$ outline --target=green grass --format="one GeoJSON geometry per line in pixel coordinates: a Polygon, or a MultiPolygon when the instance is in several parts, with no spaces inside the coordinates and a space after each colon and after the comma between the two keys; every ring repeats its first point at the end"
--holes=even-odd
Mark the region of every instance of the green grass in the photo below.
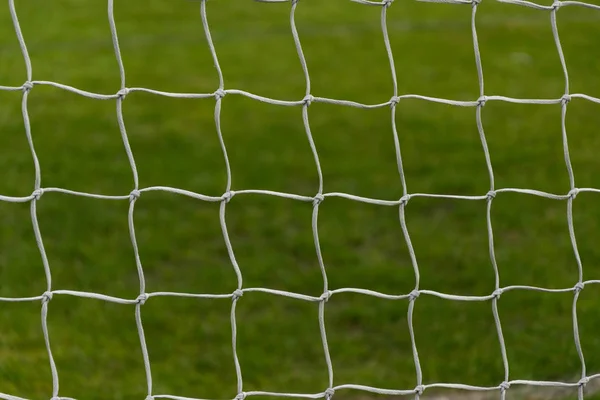
{"type": "MultiPolygon", "coordinates": [[[[128,194],[134,185],[117,124],[115,101],[92,100],[48,86],[35,86],[28,98],[32,132],[42,171],[42,186],[108,194],[128,194]]],[[[143,399],[146,383],[133,307],[59,295],[49,303],[48,326],[60,380],[60,395],[82,399],[143,399]]],[[[47,192],[38,203],[38,217],[52,272],[52,287],[136,298],[140,287],[127,226],[127,201],[104,201],[47,192]]],[[[153,393],[206,398],[232,398],[236,393],[229,314],[232,301],[159,297],[151,299],[141,308],[154,381],[153,393]]],[[[166,193],[144,193],[136,204],[135,226],[148,291],[231,293],[237,284],[219,226],[219,205],[166,193]]],[[[219,197],[225,190],[226,172],[213,120],[214,99],[173,99],[132,92],[123,103],[124,116],[142,187],[165,184],[219,197]]],[[[379,23],[380,9],[340,0],[300,0],[295,17],[310,71],[313,95],[372,103],[386,102],[394,92],[379,23]]],[[[117,0],[115,12],[128,87],[148,87],[165,91],[214,92],[219,82],[204,35],[197,1],[117,0]]],[[[246,391],[321,392],[329,385],[319,330],[317,304],[249,292],[237,303],[238,349],[246,391]]],[[[388,21],[400,92],[466,100],[479,97],[470,26],[471,7],[397,0],[389,10],[388,21]]],[[[239,195],[227,205],[227,226],[246,287],[265,287],[320,296],[322,281],[312,238],[310,204],[270,196],[239,195]]],[[[104,0],[17,1],[17,10],[32,59],[33,79],[57,82],[100,93],[116,93],[119,82],[104,0]]],[[[319,187],[316,170],[303,126],[300,108],[269,105],[230,94],[223,99],[222,129],[232,168],[233,189],[268,189],[313,196],[319,187]]],[[[302,99],[305,84],[289,27],[289,5],[223,0],[207,3],[208,20],[228,87],[282,99],[302,99]]],[[[319,206],[319,235],[331,288],[362,287],[389,293],[409,293],[415,278],[395,207],[376,206],[330,197],[319,206]]],[[[390,301],[357,294],[338,294],[328,300],[325,317],[336,385],[350,383],[390,388],[413,388],[416,383],[407,319],[408,301],[390,301]]],[[[473,108],[462,108],[405,99],[398,106],[396,119],[409,192],[481,195],[490,187],[473,108]]],[[[486,295],[494,290],[494,276],[488,253],[484,202],[414,198],[406,208],[406,221],[419,263],[422,288],[463,295],[486,295]]],[[[308,112],[324,175],[324,190],[395,200],[403,194],[396,166],[389,108],[366,110],[313,103],[308,112]]],[[[564,80],[552,35],[549,13],[486,0],[478,7],[477,24],[487,93],[523,98],[559,98],[564,90],[564,80]]],[[[568,234],[565,202],[503,192],[494,199],[492,212],[496,253],[502,285],[571,286],[577,281],[577,267],[568,234]]],[[[485,386],[503,381],[503,369],[490,302],[455,302],[422,295],[415,304],[414,323],[424,382],[457,382],[485,386]]],[[[497,187],[518,187],[566,194],[569,184],[563,156],[559,105],[520,105],[489,101],[482,111],[497,187]]],[[[573,295],[513,291],[503,294],[499,302],[512,379],[576,380],[581,368],[573,340],[571,314],[573,295]]],[[[0,303],[0,392],[35,399],[51,398],[52,381],[40,323],[40,303],[0,303]]],[[[45,290],[46,281],[31,225],[29,205],[0,202],[0,296],[36,296],[45,290]]],[[[558,11],[559,30],[570,74],[571,92],[600,97],[599,12],[567,6],[558,11]]],[[[0,92],[0,195],[27,196],[33,191],[34,169],[24,131],[20,92],[0,92]]],[[[568,106],[567,129],[577,187],[599,187],[600,105],[575,98],[568,106]]],[[[586,279],[600,279],[598,194],[580,193],[574,203],[574,224],[586,279]]],[[[579,329],[589,374],[600,371],[600,286],[588,285],[578,301],[579,329]]],[[[6,5],[0,11],[0,84],[19,86],[26,80],[25,68],[6,5]]],[[[365,394],[345,390],[335,397],[357,397],[365,394]]]]}

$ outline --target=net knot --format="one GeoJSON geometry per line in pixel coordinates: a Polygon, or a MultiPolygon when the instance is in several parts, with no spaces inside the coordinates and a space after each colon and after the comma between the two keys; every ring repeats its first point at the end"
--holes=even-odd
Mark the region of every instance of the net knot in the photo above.
{"type": "Polygon", "coordinates": [[[568,193],[568,197],[573,200],[577,195],[579,193],[579,189],[577,188],[572,188],[568,193]]]}
{"type": "Polygon", "coordinates": [[[57,396],[52,396],[50,400],[62,400],[61,398],[57,396]]]}
{"type": "Polygon", "coordinates": [[[224,90],[219,88],[215,91],[214,95],[217,101],[225,97],[226,93],[224,90]]]}
{"type": "Polygon", "coordinates": [[[417,395],[421,396],[423,393],[425,389],[423,385],[417,385],[414,390],[417,395]]]}
{"type": "Polygon", "coordinates": [[[383,0],[382,3],[382,5],[385,7],[390,7],[394,0],[383,0]]]}
{"type": "Polygon", "coordinates": [[[131,202],[132,201],[139,199],[140,195],[141,194],[139,190],[135,189],[131,191],[129,197],[131,202]]]}
{"type": "Polygon", "coordinates": [[[582,378],[578,381],[578,385],[584,387],[585,387],[585,385],[589,382],[589,378],[588,377],[584,377],[582,378]]]}
{"type": "Polygon", "coordinates": [[[319,193],[315,195],[313,199],[313,206],[317,206],[318,205],[322,202],[324,201],[325,197],[320,193],[319,193]]]}
{"type": "Polygon", "coordinates": [[[232,294],[232,300],[236,300],[243,296],[243,291],[240,289],[236,289],[232,294]]]}
{"type": "Polygon", "coordinates": [[[503,289],[501,288],[497,288],[499,289],[494,290],[492,294],[493,298],[498,300],[503,293],[503,289]]]}
{"type": "Polygon", "coordinates": [[[584,283],[582,282],[577,282],[574,287],[573,289],[575,293],[577,293],[581,292],[584,288],[584,283]]]}
{"type": "Polygon", "coordinates": [[[392,96],[390,100],[390,105],[391,107],[395,107],[400,101],[400,97],[398,96],[392,96]]]}
{"type": "Polygon", "coordinates": [[[411,291],[409,295],[409,301],[413,301],[417,299],[418,298],[420,294],[419,290],[415,289],[416,290],[411,291]]]}
{"type": "Polygon", "coordinates": [[[40,188],[39,189],[35,189],[32,193],[32,195],[31,195],[36,201],[40,199],[44,192],[44,190],[40,188]]]}
{"type": "Polygon", "coordinates": [[[571,101],[571,96],[567,94],[564,94],[561,98],[561,105],[565,105],[571,101]]]}
{"type": "Polygon", "coordinates": [[[510,383],[505,381],[498,386],[500,386],[500,390],[503,392],[507,391],[510,387],[510,383]]]}
{"type": "MultiPolygon", "coordinates": [[[[484,107],[488,99],[486,95],[479,97],[477,101],[477,106],[479,107],[484,107]]],[[[472,4],[475,5],[479,4],[482,1],[480,0],[472,0],[472,4]]]]}
{"type": "Polygon", "coordinates": [[[154,400],[154,397],[151,395],[147,395],[149,396],[146,396],[145,400],[154,400]]]}
{"type": "Polygon", "coordinates": [[[496,191],[492,190],[491,190],[487,192],[486,196],[487,200],[491,200],[495,198],[496,196],[496,191]]]}
{"type": "Polygon", "coordinates": [[[27,92],[31,90],[33,87],[33,83],[30,81],[26,81],[22,86],[22,88],[23,92],[27,92]]]}
{"type": "Polygon", "coordinates": [[[233,191],[227,191],[221,196],[223,201],[224,201],[227,203],[229,203],[231,199],[235,194],[235,192],[233,191]]]}
{"type": "Polygon", "coordinates": [[[124,100],[127,95],[128,95],[129,91],[129,89],[127,88],[121,88],[117,93],[118,98],[122,100],[124,100]]]}
{"type": "Polygon", "coordinates": [[[327,290],[319,297],[320,301],[322,301],[327,302],[331,296],[331,292],[328,290],[327,290]]]}
{"type": "Polygon", "coordinates": [[[410,195],[408,194],[404,195],[400,198],[400,205],[405,206],[406,206],[408,202],[410,199],[410,195]]]}
{"type": "Polygon", "coordinates": [[[558,1],[554,1],[554,3],[552,5],[552,10],[555,11],[559,9],[561,7],[562,3],[560,0],[556,0],[558,1]]]}
{"type": "Polygon", "coordinates": [[[136,299],[136,304],[144,305],[148,298],[148,294],[144,293],[141,293],[136,299]]]}
{"type": "Polygon", "coordinates": [[[244,400],[246,398],[246,394],[245,392],[241,392],[239,393],[235,396],[235,400],[244,400]]]}
{"type": "Polygon", "coordinates": [[[50,291],[47,291],[42,294],[42,303],[46,303],[50,301],[52,299],[53,295],[54,294],[50,291]]]}
{"type": "Polygon", "coordinates": [[[476,6],[480,4],[481,2],[481,0],[471,0],[471,4],[474,6],[476,6]]]}
{"type": "Polygon", "coordinates": [[[313,101],[314,101],[314,97],[310,94],[309,94],[305,96],[302,101],[303,105],[308,106],[310,106],[313,101]]]}
{"type": "Polygon", "coordinates": [[[331,399],[333,396],[335,392],[336,391],[332,388],[329,388],[325,390],[325,396],[327,400],[331,399]]]}

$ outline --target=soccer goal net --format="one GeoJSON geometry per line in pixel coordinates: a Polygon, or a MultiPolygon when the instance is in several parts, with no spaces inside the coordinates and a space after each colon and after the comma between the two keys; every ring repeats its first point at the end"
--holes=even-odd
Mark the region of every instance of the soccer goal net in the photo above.
{"type": "MultiPolygon", "coordinates": [[[[600,374],[590,375],[587,369],[578,329],[577,304],[581,291],[589,285],[598,284],[600,280],[585,280],[573,222],[573,208],[578,194],[584,192],[600,193],[600,189],[577,187],[569,154],[568,135],[565,122],[570,100],[577,98],[600,104],[600,99],[586,94],[570,93],[568,68],[562,48],[557,21],[562,8],[581,7],[600,13],[600,6],[580,1],[556,1],[548,6],[524,0],[498,0],[516,7],[525,7],[547,14],[564,77],[564,93],[559,98],[539,99],[512,98],[487,93],[478,42],[476,17],[481,0],[421,0],[432,2],[449,3],[458,7],[470,8],[473,49],[479,88],[479,97],[467,101],[399,93],[395,62],[388,32],[388,10],[399,2],[356,0],[356,7],[375,7],[381,9],[381,30],[392,79],[392,97],[377,104],[365,104],[353,101],[322,97],[312,91],[309,68],[302,48],[302,38],[296,27],[296,10],[302,7],[303,0],[287,1],[290,7],[290,28],[306,84],[305,97],[291,101],[272,98],[226,86],[223,72],[219,63],[219,50],[212,40],[206,0],[197,0],[203,28],[219,79],[219,86],[211,93],[188,93],[168,92],[142,87],[128,87],[127,70],[122,60],[118,31],[113,9],[114,0],[108,0],[108,16],[114,51],[120,74],[120,89],[112,94],[94,93],[57,82],[36,79],[25,39],[20,27],[18,8],[13,0],[9,0],[8,5],[16,36],[22,52],[27,79],[21,86],[0,86],[0,90],[22,92],[22,114],[25,131],[35,169],[32,195],[21,197],[0,194],[0,202],[30,203],[33,229],[46,276],[47,288],[43,293],[32,293],[31,297],[0,297],[0,314],[6,302],[41,302],[41,325],[52,376],[51,400],[65,398],[59,388],[61,373],[54,360],[52,335],[47,326],[47,316],[52,313],[52,299],[58,296],[74,296],[116,303],[134,309],[147,385],[147,400],[163,398],[182,400],[187,399],[175,393],[158,393],[153,389],[152,368],[152,355],[147,346],[144,331],[144,304],[158,296],[231,299],[231,332],[233,359],[237,380],[237,400],[256,396],[292,397],[330,400],[339,392],[366,392],[394,396],[426,397],[428,389],[437,388],[456,389],[467,392],[495,393],[500,398],[510,397],[511,391],[520,386],[571,388],[578,391],[578,397],[583,399],[585,386],[592,380],[600,378],[600,374]],[[117,195],[82,192],[64,188],[43,186],[43,175],[34,144],[35,133],[31,127],[28,111],[28,100],[40,86],[50,86],[92,99],[115,101],[118,123],[134,182],[131,192],[117,195]],[[62,289],[52,284],[52,271],[44,246],[44,239],[38,223],[37,204],[57,192],[68,195],[129,202],[128,218],[129,232],[139,278],[139,296],[135,298],[119,298],[100,293],[62,289]],[[144,193],[162,191],[192,198],[200,202],[220,203],[220,223],[229,258],[237,279],[237,289],[231,293],[210,294],[206,293],[148,292],[137,242],[134,221],[136,204],[144,201],[144,193]],[[122,106],[126,98],[137,92],[176,98],[214,99],[214,120],[227,171],[227,179],[222,196],[211,196],[175,187],[162,186],[140,187],[134,154],[130,145],[122,106]],[[245,391],[243,381],[244,372],[239,363],[236,340],[238,331],[244,327],[236,325],[236,307],[245,295],[251,296],[253,292],[262,292],[276,297],[281,296],[318,304],[318,320],[329,385],[316,393],[297,393],[258,391],[245,391]],[[245,194],[280,197],[312,204],[312,231],[317,260],[322,274],[323,290],[320,297],[271,288],[244,286],[242,269],[238,265],[226,222],[228,204],[235,197],[242,201],[245,194]],[[234,188],[227,149],[221,130],[221,108],[229,96],[242,96],[272,105],[301,108],[304,128],[318,174],[318,189],[314,196],[249,188],[234,188]],[[381,206],[398,207],[400,225],[414,270],[414,289],[408,293],[390,294],[367,289],[346,287],[332,288],[328,283],[326,264],[322,258],[318,224],[320,204],[335,197],[381,206]],[[396,113],[403,100],[411,98],[458,107],[472,107],[489,175],[489,191],[474,196],[410,192],[406,183],[402,155],[402,138],[396,126],[396,113]],[[408,321],[416,379],[412,387],[374,387],[337,380],[328,344],[325,316],[328,300],[341,293],[355,293],[385,299],[408,302],[408,321]],[[412,200],[421,197],[461,200],[487,203],[487,231],[490,263],[495,277],[495,291],[483,296],[458,295],[429,290],[420,285],[419,261],[411,243],[410,226],[406,221],[405,212],[412,200]],[[363,109],[388,108],[399,176],[403,193],[399,199],[391,200],[364,197],[349,193],[325,192],[318,146],[313,139],[310,122],[310,106],[315,102],[363,109]],[[499,275],[494,248],[494,230],[492,224],[492,207],[498,195],[510,192],[567,202],[566,218],[579,277],[577,281],[566,283],[564,289],[530,286],[503,286],[499,275]],[[493,316],[504,370],[504,379],[493,386],[476,386],[460,383],[424,382],[419,354],[419,338],[414,334],[413,311],[422,296],[434,296],[450,302],[488,302],[493,316]],[[532,189],[499,187],[495,185],[493,164],[488,147],[482,115],[489,102],[503,102],[523,104],[560,105],[560,112],[564,158],[570,184],[563,193],[555,194],[532,189]],[[502,294],[509,291],[572,292],[572,321],[573,341],[581,364],[578,381],[545,381],[513,379],[510,374],[510,366],[498,306],[502,294]]],[[[2,380],[0,376],[0,399],[22,400],[10,393],[2,393],[2,380]]],[[[274,0],[260,0],[269,3],[286,1],[274,0]]]]}

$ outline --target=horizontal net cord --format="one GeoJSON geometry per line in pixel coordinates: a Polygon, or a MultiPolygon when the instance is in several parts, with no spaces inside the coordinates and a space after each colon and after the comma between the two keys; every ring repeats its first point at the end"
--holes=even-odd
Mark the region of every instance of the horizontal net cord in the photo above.
{"type": "Polygon", "coordinates": [[[266,97],[239,89],[219,89],[212,93],[187,93],[169,92],[146,88],[127,88],[121,89],[114,94],[103,94],[91,92],[60,83],[49,81],[29,81],[21,86],[0,86],[0,90],[7,91],[31,91],[34,86],[50,86],[85,97],[100,100],[108,100],[123,99],[133,93],[146,93],[166,97],[196,99],[222,98],[226,95],[239,95],[273,105],[286,106],[302,106],[307,103],[319,103],[330,104],[367,109],[374,109],[386,107],[396,104],[403,99],[413,99],[461,107],[478,107],[482,102],[493,101],[499,101],[517,104],[534,104],[543,105],[560,104],[566,99],[570,100],[579,98],[600,104],[600,98],[580,93],[573,93],[565,97],[541,99],[529,98],[517,98],[499,95],[491,95],[483,96],[475,100],[457,100],[414,94],[406,94],[394,96],[389,101],[372,104],[367,104],[354,101],[309,95],[300,100],[284,100],[266,97]]]}
{"type": "Polygon", "coordinates": [[[453,294],[424,289],[416,290],[403,294],[391,294],[363,288],[347,287],[335,289],[329,289],[319,296],[315,296],[282,290],[259,287],[250,287],[236,290],[231,293],[214,294],[206,293],[196,293],[169,291],[161,291],[144,293],[133,299],[122,298],[99,293],[73,290],[59,290],[47,291],[38,296],[22,297],[0,297],[0,302],[13,302],[48,301],[52,299],[54,295],[86,298],[121,304],[143,304],[149,299],[155,297],[182,297],[202,299],[238,299],[246,293],[258,292],[311,302],[320,302],[327,301],[333,296],[338,294],[349,293],[359,294],[389,300],[413,300],[421,295],[426,295],[449,300],[471,302],[488,301],[499,298],[502,294],[512,291],[532,291],[554,293],[581,292],[586,285],[600,284],[600,280],[589,280],[577,283],[572,287],[552,288],[524,285],[512,285],[498,288],[488,295],[477,296],[453,294]]]}
{"type": "Polygon", "coordinates": [[[0,195],[0,201],[15,203],[24,203],[39,199],[46,193],[56,193],[105,200],[118,200],[122,201],[136,199],[146,192],[165,192],[184,196],[211,203],[228,202],[234,197],[241,195],[263,195],[311,203],[320,203],[328,198],[341,198],[357,202],[385,206],[397,206],[408,203],[410,199],[419,198],[450,199],[454,200],[483,201],[493,199],[499,194],[506,193],[521,194],[556,200],[566,200],[573,199],[580,193],[600,193],[600,188],[575,188],[564,194],[557,194],[533,189],[519,188],[502,188],[489,191],[484,195],[471,195],[428,193],[409,193],[396,200],[392,200],[372,198],[341,192],[326,192],[311,196],[269,190],[253,189],[231,190],[220,196],[211,196],[183,189],[161,186],[152,186],[134,190],[127,195],[110,195],[85,192],[53,187],[36,189],[30,196],[14,196],[0,195]]]}
{"type": "MultiPolygon", "coordinates": [[[[520,386],[549,387],[562,388],[577,388],[592,381],[600,379],[600,374],[594,374],[575,382],[520,380],[516,380],[503,382],[496,386],[479,386],[456,383],[443,383],[425,384],[413,389],[391,389],[374,387],[365,385],[345,384],[335,386],[325,391],[317,393],[295,393],[260,391],[252,391],[244,392],[229,400],[242,400],[248,397],[258,396],[309,399],[315,399],[326,398],[334,391],[353,390],[376,394],[398,396],[405,396],[413,394],[423,395],[426,390],[431,389],[448,389],[468,391],[472,392],[483,391],[487,392],[498,391],[506,391],[509,387],[520,386]]],[[[217,400],[211,399],[188,397],[164,394],[156,394],[145,400],[158,399],[187,400],[217,400]]],[[[7,400],[29,400],[24,398],[0,393],[0,399],[7,400]]],[[[75,400],[68,397],[56,397],[51,400],[75,400]]]]}

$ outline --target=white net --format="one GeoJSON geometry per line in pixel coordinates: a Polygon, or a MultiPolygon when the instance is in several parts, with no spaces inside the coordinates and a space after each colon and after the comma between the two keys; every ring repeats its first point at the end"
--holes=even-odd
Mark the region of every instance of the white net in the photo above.
{"type": "MultiPolygon", "coordinates": [[[[573,224],[573,202],[579,192],[600,192],[597,188],[577,188],[570,159],[565,121],[568,104],[575,97],[600,104],[600,99],[584,94],[569,93],[569,77],[557,27],[557,11],[563,7],[586,7],[600,12],[600,6],[576,1],[556,1],[550,7],[522,0],[499,0],[504,3],[527,7],[548,13],[565,80],[563,97],[554,99],[523,99],[485,94],[483,72],[476,30],[476,14],[480,0],[422,0],[472,6],[471,22],[474,52],[479,84],[479,99],[463,101],[409,94],[398,94],[396,71],[387,29],[387,11],[394,0],[373,1],[353,0],[358,3],[381,8],[381,27],[393,82],[393,95],[390,100],[377,104],[364,104],[356,102],[315,96],[311,93],[310,75],[295,22],[295,13],[299,0],[291,0],[290,21],[291,30],[306,82],[305,96],[302,100],[288,101],[270,98],[236,89],[227,89],[209,28],[205,0],[199,2],[201,17],[206,37],[219,78],[219,86],[214,93],[177,93],[160,91],[148,88],[127,87],[125,69],[122,61],[113,10],[113,0],[108,0],[108,15],[116,58],[121,77],[120,89],[114,94],[93,93],[55,82],[34,80],[31,63],[13,0],[9,0],[10,13],[26,66],[27,81],[20,87],[0,86],[1,91],[23,91],[22,111],[25,130],[35,167],[34,191],[27,197],[0,196],[0,201],[30,203],[33,229],[46,274],[47,288],[44,293],[32,297],[0,298],[1,302],[41,302],[42,327],[52,375],[52,400],[64,398],[59,395],[59,373],[52,355],[52,343],[46,323],[52,296],[75,296],[96,299],[135,307],[135,315],[147,380],[147,398],[188,399],[174,394],[160,394],[153,391],[151,364],[143,329],[142,307],[151,297],[168,296],[203,298],[232,298],[231,323],[233,358],[237,379],[237,400],[259,395],[308,398],[331,398],[338,389],[363,391],[387,395],[413,395],[418,399],[428,388],[442,388],[481,392],[497,392],[502,400],[514,385],[563,387],[578,389],[578,398],[583,398],[585,385],[592,379],[600,378],[600,374],[588,376],[578,330],[577,303],[580,292],[589,284],[600,283],[600,280],[584,280],[573,224]],[[133,191],[123,195],[108,195],[75,191],[66,188],[42,187],[42,175],[33,142],[27,107],[29,93],[40,85],[48,85],[94,99],[115,100],[118,123],[133,175],[133,191]],[[129,201],[128,223],[140,284],[139,296],[134,299],[119,298],[98,293],[53,288],[51,271],[37,219],[36,206],[43,194],[52,192],[117,201],[129,201]],[[134,222],[135,203],[148,191],[165,191],[207,202],[220,202],[220,221],[224,239],[237,279],[237,289],[232,293],[219,294],[168,292],[146,292],[144,273],[136,241],[134,222]],[[214,118],[227,170],[227,179],[224,194],[218,198],[178,188],[158,186],[140,188],[135,160],[129,143],[122,111],[123,100],[132,92],[145,92],[160,96],[181,98],[216,99],[214,118]],[[318,303],[321,338],[328,375],[328,387],[319,393],[282,393],[259,391],[244,391],[243,376],[236,347],[236,305],[244,293],[260,292],[318,303]],[[229,237],[226,221],[227,205],[233,197],[248,194],[277,196],[313,204],[312,226],[315,248],[323,279],[323,293],[319,297],[273,289],[243,286],[243,275],[237,263],[229,237]],[[301,107],[305,131],[312,151],[319,178],[318,193],[312,197],[273,191],[250,189],[232,190],[230,165],[221,131],[221,106],[225,95],[236,95],[279,106],[301,107]],[[414,268],[415,286],[411,292],[399,295],[349,287],[330,289],[319,243],[318,218],[319,204],[330,197],[342,197],[354,201],[399,208],[399,219],[414,268]],[[406,97],[461,107],[473,107],[489,174],[489,192],[476,196],[423,193],[410,193],[404,175],[395,115],[398,103],[406,97]],[[416,385],[412,388],[384,388],[336,382],[326,334],[325,305],[331,296],[346,292],[358,293],[383,299],[408,301],[408,323],[416,372],[416,385]],[[495,290],[487,296],[464,296],[438,292],[421,288],[418,261],[412,246],[405,218],[405,209],[414,197],[429,197],[486,202],[490,260],[495,276],[495,290]],[[398,170],[404,195],[398,200],[373,199],[340,192],[323,193],[323,179],[318,152],[311,134],[308,109],[312,102],[328,103],[365,109],[391,107],[391,120],[398,170]],[[520,285],[502,287],[496,263],[491,215],[493,202],[497,194],[508,192],[519,193],[566,202],[568,227],[580,278],[572,286],[558,289],[520,285]],[[417,343],[412,320],[415,304],[419,295],[434,296],[451,301],[491,302],[504,368],[504,380],[495,386],[485,387],[454,383],[423,383],[417,343]],[[493,169],[482,122],[482,111],[487,101],[527,104],[561,105],[561,116],[564,157],[570,183],[566,194],[555,194],[524,188],[495,188],[493,169]],[[574,342],[581,364],[580,379],[572,382],[557,381],[511,380],[506,348],[498,306],[501,293],[514,290],[549,292],[573,292],[572,317],[574,342]]],[[[0,392],[0,398],[11,400],[22,398],[0,392]]],[[[266,2],[281,2],[277,0],[262,0],[266,2]]]]}

